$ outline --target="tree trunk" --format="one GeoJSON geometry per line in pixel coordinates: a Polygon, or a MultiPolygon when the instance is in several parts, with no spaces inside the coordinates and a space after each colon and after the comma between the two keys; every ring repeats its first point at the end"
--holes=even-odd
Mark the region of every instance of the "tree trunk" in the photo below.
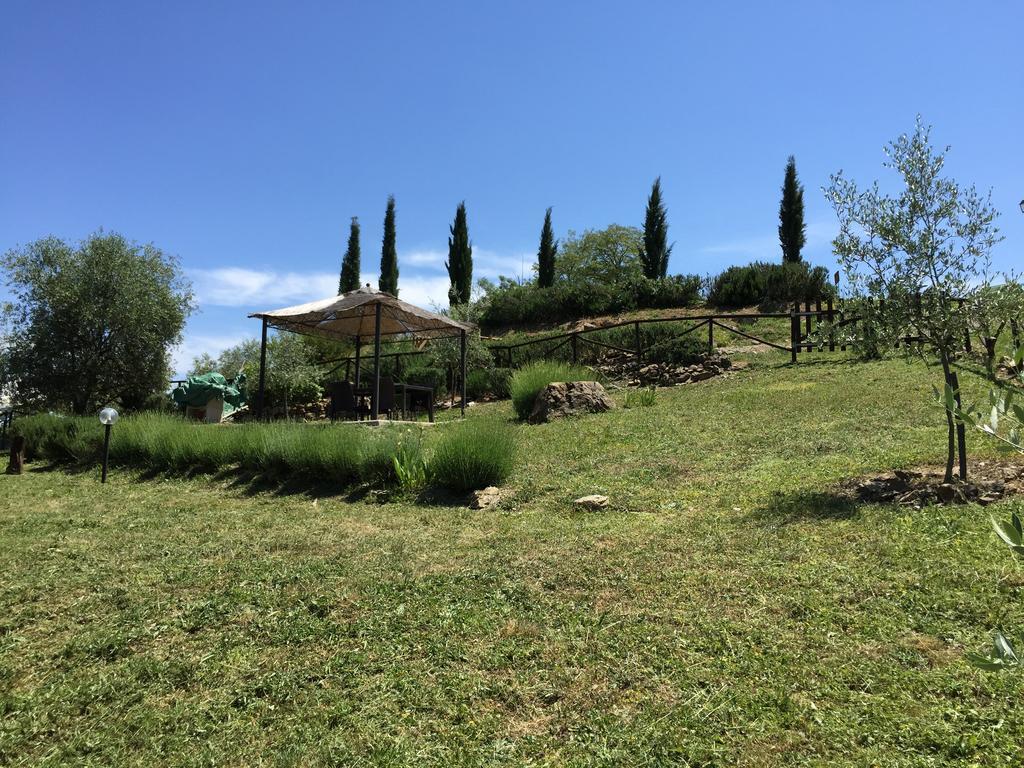
{"type": "MultiPolygon", "coordinates": [[[[952,414],[946,409],[947,431],[947,457],[944,476],[944,483],[952,483],[953,479],[953,468],[956,455],[955,422],[952,414]]],[[[951,378],[952,374],[948,358],[945,353],[941,353],[941,360],[944,376],[944,381],[946,385],[952,387],[951,378]]]]}
{"type": "Polygon", "coordinates": [[[8,474],[21,474],[23,470],[26,441],[23,435],[17,435],[12,438],[9,463],[6,472],[8,474]]]}
{"type": "MultiPolygon", "coordinates": [[[[966,482],[968,473],[967,468],[966,433],[966,428],[963,420],[957,419],[956,426],[957,447],[959,456],[959,473],[961,482],[966,482]]],[[[962,402],[959,388],[958,375],[956,371],[951,371],[950,376],[950,384],[954,393],[954,399],[959,412],[962,408],[962,402]]]]}

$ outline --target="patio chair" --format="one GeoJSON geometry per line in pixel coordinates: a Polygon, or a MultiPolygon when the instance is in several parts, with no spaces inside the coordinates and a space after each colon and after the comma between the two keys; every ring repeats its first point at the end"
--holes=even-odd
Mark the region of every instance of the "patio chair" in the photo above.
{"type": "Polygon", "coordinates": [[[351,418],[357,419],[369,413],[369,409],[355,395],[352,383],[348,381],[342,381],[331,384],[329,388],[330,404],[328,417],[333,421],[341,414],[347,415],[351,413],[351,418]]]}
{"type": "Polygon", "coordinates": [[[389,376],[381,376],[379,390],[378,417],[387,414],[389,419],[393,418],[393,413],[395,405],[395,386],[393,377],[389,376]]]}

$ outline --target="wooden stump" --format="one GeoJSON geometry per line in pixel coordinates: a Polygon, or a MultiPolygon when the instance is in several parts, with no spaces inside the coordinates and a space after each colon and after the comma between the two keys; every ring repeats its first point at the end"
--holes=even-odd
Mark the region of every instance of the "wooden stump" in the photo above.
{"type": "Polygon", "coordinates": [[[23,470],[25,449],[25,440],[24,436],[18,435],[13,437],[11,443],[9,464],[6,471],[7,474],[21,474],[23,470]]]}

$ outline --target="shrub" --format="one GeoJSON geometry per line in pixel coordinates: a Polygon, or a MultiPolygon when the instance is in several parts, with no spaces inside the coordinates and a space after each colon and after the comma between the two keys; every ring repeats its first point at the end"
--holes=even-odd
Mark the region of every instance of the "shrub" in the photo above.
{"type": "Polygon", "coordinates": [[[406,383],[432,387],[436,398],[440,399],[447,393],[447,379],[445,369],[420,363],[416,365],[411,365],[403,370],[401,380],[406,383]]]}
{"type": "Polygon", "coordinates": [[[502,484],[512,472],[515,456],[515,433],[509,425],[495,422],[467,421],[447,427],[427,465],[431,483],[455,491],[469,491],[502,484]]]}
{"type": "Polygon", "coordinates": [[[472,400],[480,399],[491,391],[491,378],[489,370],[480,369],[468,371],[466,379],[466,389],[467,399],[472,400]]]}
{"type": "Polygon", "coordinates": [[[11,434],[23,436],[26,442],[26,461],[41,458],[57,463],[83,462],[98,457],[101,451],[103,436],[102,427],[95,417],[68,417],[51,414],[40,414],[15,418],[11,426],[11,434]]]}
{"type": "Polygon", "coordinates": [[[773,263],[755,262],[749,265],[730,267],[712,280],[708,298],[708,303],[716,307],[733,308],[755,305],[767,306],[827,298],[834,295],[834,289],[828,280],[828,271],[823,267],[813,267],[804,262],[773,263]]]}
{"type": "Polygon", "coordinates": [[[586,369],[556,361],[536,361],[513,373],[510,382],[510,392],[514,409],[519,419],[526,419],[532,411],[534,403],[539,393],[550,383],[559,381],[566,382],[593,379],[593,375],[586,369]]]}
{"type": "Polygon", "coordinates": [[[505,283],[491,290],[483,300],[479,319],[480,327],[487,329],[496,329],[543,323],[558,323],[590,316],[604,315],[644,308],[667,308],[692,306],[699,301],[700,281],[699,277],[678,275],[659,280],[653,280],[640,276],[634,276],[615,284],[564,279],[549,287],[540,287],[533,283],[525,284],[505,283]]]}
{"type": "Polygon", "coordinates": [[[490,386],[490,392],[495,398],[502,399],[508,399],[510,396],[510,383],[512,372],[510,368],[496,367],[489,370],[490,386]]]}
{"type": "MultiPolygon", "coordinates": [[[[648,363],[670,363],[680,365],[691,364],[703,361],[707,356],[707,343],[694,331],[682,337],[678,334],[692,327],[692,323],[681,323],[666,322],[640,324],[640,337],[644,361],[648,363]]],[[[608,344],[633,350],[636,345],[636,331],[634,325],[626,325],[600,332],[587,334],[587,336],[608,344]]]]}

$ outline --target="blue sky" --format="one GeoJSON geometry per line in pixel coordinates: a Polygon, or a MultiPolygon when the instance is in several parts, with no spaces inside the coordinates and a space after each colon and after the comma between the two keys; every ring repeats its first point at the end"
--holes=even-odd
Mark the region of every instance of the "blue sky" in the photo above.
{"type": "Polygon", "coordinates": [[[401,296],[421,303],[444,302],[447,227],[460,200],[466,200],[478,276],[529,273],[545,208],[552,205],[558,234],[615,223],[640,225],[651,181],[662,176],[674,248],[670,271],[706,274],[735,263],[780,257],[776,234],[779,188],[787,155],[795,153],[805,194],[809,241],[805,257],[828,265],[835,220],[819,189],[840,167],[857,180],[884,179],[882,145],[922,117],[934,126],[935,142],[953,146],[948,169],[958,180],[991,189],[1006,239],[994,256],[1004,269],[1024,265],[1024,218],[1017,206],[1024,193],[1024,66],[1019,55],[1024,6],[1014,2],[700,3],[521,2],[505,3],[13,2],[0,2],[0,250],[51,234],[75,240],[102,226],[177,254],[194,283],[200,306],[175,357],[180,364],[257,332],[247,313],[332,294],[351,216],[360,216],[365,279],[375,281],[385,197],[396,195],[401,296]]]}

